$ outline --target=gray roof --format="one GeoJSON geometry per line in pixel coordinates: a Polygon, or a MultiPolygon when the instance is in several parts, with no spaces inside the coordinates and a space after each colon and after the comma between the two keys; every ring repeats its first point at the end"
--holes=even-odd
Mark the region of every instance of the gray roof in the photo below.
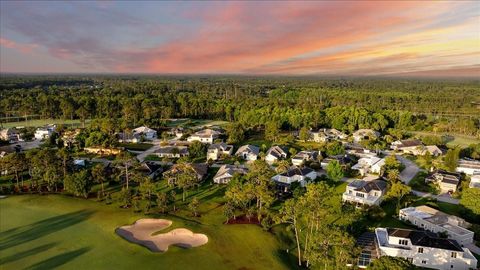
{"type": "Polygon", "coordinates": [[[236,155],[240,154],[244,152],[252,153],[256,155],[260,154],[259,153],[259,148],[258,146],[250,145],[243,145],[237,150],[236,155]]]}
{"type": "Polygon", "coordinates": [[[356,191],[369,192],[372,190],[385,191],[387,187],[387,183],[384,181],[380,180],[375,180],[368,181],[360,180],[356,180],[351,183],[347,186],[354,187],[356,191]]]}

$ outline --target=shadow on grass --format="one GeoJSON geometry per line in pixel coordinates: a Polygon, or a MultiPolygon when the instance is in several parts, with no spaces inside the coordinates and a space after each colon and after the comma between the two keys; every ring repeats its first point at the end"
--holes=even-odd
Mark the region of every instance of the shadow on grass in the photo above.
{"type": "Polygon", "coordinates": [[[31,267],[29,267],[25,269],[31,270],[35,270],[52,269],[60,266],[65,264],[79,256],[80,256],[89,251],[92,248],[86,247],[72,251],[63,253],[50,258],[30,266],[31,267]]]}
{"type": "Polygon", "coordinates": [[[66,228],[87,220],[93,213],[93,211],[82,210],[53,217],[36,222],[19,228],[16,228],[0,233],[0,251],[9,248],[26,243],[66,228]]]}
{"type": "Polygon", "coordinates": [[[0,258],[0,266],[4,264],[10,263],[15,261],[24,259],[25,258],[45,251],[48,250],[56,245],[56,243],[51,243],[43,245],[42,245],[25,251],[16,253],[17,254],[12,255],[2,258],[0,258]]]}

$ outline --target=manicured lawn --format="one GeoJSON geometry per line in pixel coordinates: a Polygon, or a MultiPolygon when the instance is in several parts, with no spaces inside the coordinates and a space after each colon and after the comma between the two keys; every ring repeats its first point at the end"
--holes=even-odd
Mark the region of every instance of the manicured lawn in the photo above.
{"type": "MultiPolygon", "coordinates": [[[[81,121],[78,119],[73,120],[53,119],[41,119],[37,120],[33,120],[14,122],[3,123],[4,128],[9,128],[21,126],[28,127],[38,127],[43,126],[49,124],[55,124],[59,125],[60,124],[71,127],[81,127],[81,121]]],[[[85,123],[86,127],[89,124],[90,120],[86,120],[85,123]]]]}
{"type": "Polygon", "coordinates": [[[480,143],[480,139],[476,138],[472,136],[468,136],[459,134],[452,134],[428,132],[412,132],[413,134],[425,136],[436,136],[449,135],[453,137],[447,142],[447,146],[455,146],[466,147],[472,144],[476,144],[480,143]]]}
{"type": "Polygon", "coordinates": [[[437,187],[434,183],[425,183],[425,179],[428,174],[429,173],[421,171],[409,182],[409,186],[413,187],[412,188],[412,189],[424,192],[426,192],[434,194],[439,194],[439,191],[437,187]]]}
{"type": "Polygon", "coordinates": [[[223,225],[222,209],[215,200],[209,200],[222,189],[215,188],[210,191],[203,190],[203,194],[197,194],[202,202],[210,201],[202,204],[200,210],[202,217],[193,219],[183,211],[176,212],[174,216],[164,216],[174,221],[172,228],[185,227],[193,231],[207,234],[209,242],[204,246],[187,250],[172,246],[165,254],[152,253],[145,248],[128,242],[117,236],[113,231],[119,226],[131,223],[144,216],[129,209],[122,209],[112,205],[108,206],[98,202],[57,195],[41,196],[34,195],[12,196],[0,200],[0,269],[51,269],[57,267],[65,269],[292,269],[291,260],[288,256],[283,256],[286,246],[279,241],[274,234],[263,231],[260,227],[253,225],[223,225]]]}
{"type": "Polygon", "coordinates": [[[123,147],[128,150],[139,151],[143,151],[147,150],[153,146],[153,144],[147,143],[122,143],[118,146],[123,147]]]}

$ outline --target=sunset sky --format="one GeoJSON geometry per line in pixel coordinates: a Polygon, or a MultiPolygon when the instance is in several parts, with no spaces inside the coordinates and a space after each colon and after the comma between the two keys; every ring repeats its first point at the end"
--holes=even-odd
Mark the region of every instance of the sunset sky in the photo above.
{"type": "Polygon", "coordinates": [[[386,75],[407,74],[431,76],[480,76],[480,1],[435,1],[402,1],[382,2],[374,1],[270,2],[109,2],[0,1],[0,72],[51,72],[148,73],[253,74],[324,75],[386,75]]]}

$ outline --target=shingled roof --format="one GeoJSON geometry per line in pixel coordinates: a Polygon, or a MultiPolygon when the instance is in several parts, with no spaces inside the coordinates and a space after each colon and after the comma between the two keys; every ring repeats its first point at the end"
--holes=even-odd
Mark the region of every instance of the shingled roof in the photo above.
{"type": "Polygon", "coordinates": [[[443,238],[439,238],[436,234],[430,232],[424,231],[412,230],[393,228],[387,228],[389,236],[404,238],[410,239],[413,245],[427,247],[450,250],[455,251],[464,251],[461,247],[455,240],[443,238]]]}

